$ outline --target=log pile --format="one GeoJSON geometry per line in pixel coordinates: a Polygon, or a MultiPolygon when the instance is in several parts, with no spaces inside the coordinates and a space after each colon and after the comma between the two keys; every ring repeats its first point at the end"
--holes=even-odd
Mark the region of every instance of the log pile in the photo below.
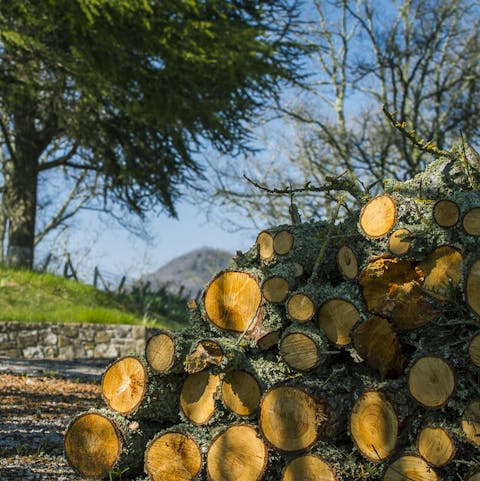
{"type": "Polygon", "coordinates": [[[229,268],[215,275],[205,288],[200,305],[191,305],[191,326],[181,330],[159,332],[148,341],[145,353],[118,358],[104,373],[101,392],[107,408],[81,414],[71,422],[65,436],[65,454],[72,467],[86,479],[107,479],[112,472],[149,481],[269,481],[346,480],[423,481],[454,480],[475,481],[480,479],[480,195],[480,157],[468,146],[432,162],[423,173],[406,182],[385,181],[385,193],[365,200],[363,207],[340,223],[316,222],[277,226],[262,231],[250,251],[237,254],[229,268]]]}

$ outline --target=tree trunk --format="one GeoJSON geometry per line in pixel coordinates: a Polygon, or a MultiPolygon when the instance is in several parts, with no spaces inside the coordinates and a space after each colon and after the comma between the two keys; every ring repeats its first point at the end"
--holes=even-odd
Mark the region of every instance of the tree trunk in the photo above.
{"type": "Polygon", "coordinates": [[[35,157],[26,155],[22,158],[21,152],[17,152],[16,159],[7,163],[6,172],[5,195],[5,210],[8,221],[8,235],[7,264],[12,267],[32,269],[34,260],[34,247],[37,200],[37,184],[38,180],[37,161],[35,157]]]}

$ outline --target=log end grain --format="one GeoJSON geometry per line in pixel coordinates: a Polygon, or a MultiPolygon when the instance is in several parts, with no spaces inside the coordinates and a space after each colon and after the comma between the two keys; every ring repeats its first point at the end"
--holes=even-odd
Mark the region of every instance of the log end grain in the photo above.
{"type": "Polygon", "coordinates": [[[388,234],[393,227],[396,221],[396,204],[392,197],[385,195],[380,195],[370,200],[362,209],[360,215],[359,223],[361,231],[369,238],[375,239],[383,237],[388,234]]]}
{"type": "Polygon", "coordinates": [[[77,417],[69,426],[66,433],[64,443],[65,454],[68,461],[73,468],[84,477],[92,479],[102,479],[113,469],[120,455],[122,447],[121,437],[118,432],[113,422],[99,413],[84,413],[77,417]]]}

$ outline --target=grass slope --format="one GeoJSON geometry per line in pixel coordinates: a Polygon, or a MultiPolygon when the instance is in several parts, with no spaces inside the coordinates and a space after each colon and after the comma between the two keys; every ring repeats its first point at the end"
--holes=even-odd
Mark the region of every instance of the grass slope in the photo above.
{"type": "MultiPolygon", "coordinates": [[[[116,296],[96,289],[91,286],[62,278],[53,274],[22,271],[0,268],[0,321],[47,322],[78,322],[120,324],[140,324],[145,323],[145,319],[135,313],[133,308],[116,296]]],[[[153,325],[160,326],[169,324],[165,319],[156,319],[153,325]]]]}

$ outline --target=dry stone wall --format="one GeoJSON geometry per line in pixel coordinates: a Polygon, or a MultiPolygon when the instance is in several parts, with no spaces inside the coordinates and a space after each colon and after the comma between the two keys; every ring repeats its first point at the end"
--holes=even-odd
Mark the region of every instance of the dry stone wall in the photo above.
{"type": "Polygon", "coordinates": [[[107,358],[114,358],[134,352],[144,352],[146,341],[153,331],[142,325],[132,325],[73,323],[64,324],[58,323],[29,323],[13,322],[0,322],[0,356],[19,357],[33,359],[55,359],[70,360],[90,357],[107,358]]]}

